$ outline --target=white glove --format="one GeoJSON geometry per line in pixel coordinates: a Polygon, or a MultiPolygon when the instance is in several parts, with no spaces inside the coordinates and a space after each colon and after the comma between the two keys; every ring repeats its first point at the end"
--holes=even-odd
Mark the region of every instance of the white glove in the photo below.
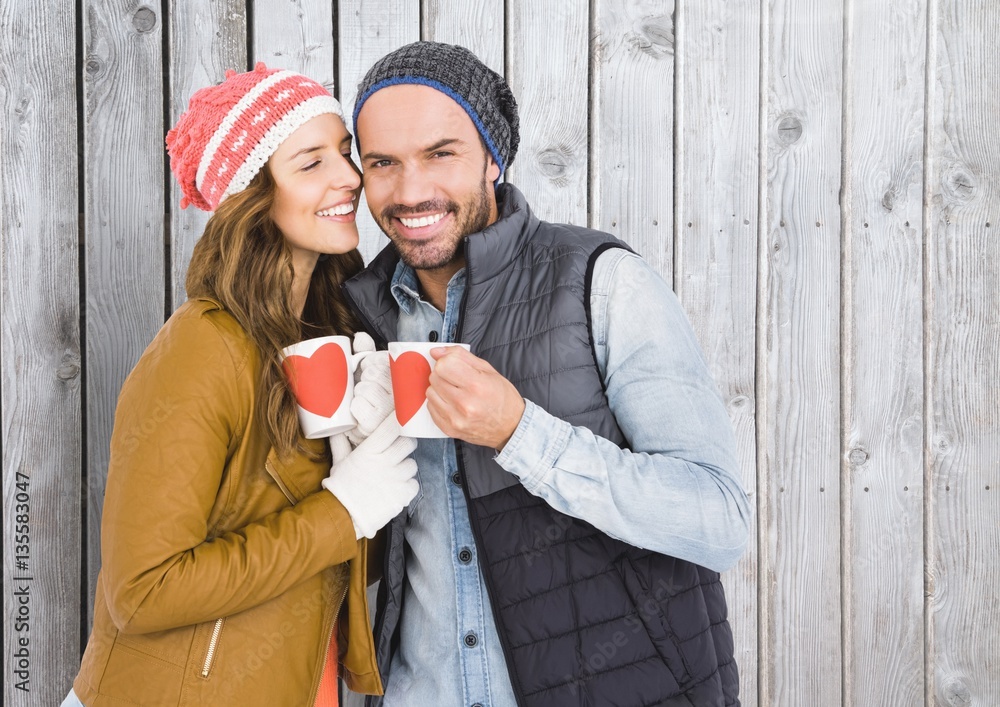
{"type": "MultiPolygon", "coordinates": [[[[355,354],[365,352],[372,352],[376,351],[376,346],[372,337],[367,333],[363,331],[359,331],[354,334],[352,345],[352,350],[355,354]]],[[[366,359],[371,357],[370,356],[362,359],[358,369],[355,373],[355,383],[359,382],[361,374],[364,371],[366,359]]]]}
{"type": "Polygon", "coordinates": [[[347,457],[352,452],[354,447],[349,440],[346,433],[340,433],[327,438],[331,453],[331,465],[334,466],[347,457]]]}
{"type": "Polygon", "coordinates": [[[416,439],[399,436],[399,428],[394,417],[387,417],[354,451],[332,466],[329,476],[321,482],[323,487],[335,495],[350,513],[358,537],[374,538],[377,531],[401,512],[419,491],[416,462],[408,456],[416,449],[416,439]]]}
{"type": "Polygon", "coordinates": [[[357,421],[357,426],[346,433],[352,444],[358,445],[366,438],[388,417],[394,417],[394,411],[388,352],[378,351],[369,354],[360,363],[360,381],[355,384],[354,395],[351,405],[351,413],[357,421]]]}

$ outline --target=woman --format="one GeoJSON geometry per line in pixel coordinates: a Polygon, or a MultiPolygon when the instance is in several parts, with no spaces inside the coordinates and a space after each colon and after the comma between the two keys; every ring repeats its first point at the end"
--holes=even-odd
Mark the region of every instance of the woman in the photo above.
{"type": "MultiPolygon", "coordinates": [[[[293,72],[268,70],[260,63],[252,73],[228,73],[223,84],[199,90],[167,139],[172,169],[188,202],[214,213],[194,251],[186,281],[189,300],[169,319],[142,356],[123,387],[116,412],[102,526],[103,565],[97,583],[93,631],[67,705],[335,705],[338,662],[349,688],[381,694],[366,604],[367,540],[417,494],[412,440],[399,437],[385,404],[366,407],[368,437],[354,449],[342,436],[327,442],[300,437],[293,398],[281,368],[279,349],[304,338],[353,332],[356,325],[340,294],[340,283],[361,268],[354,208],[361,187],[339,105],[321,85],[293,72]]],[[[362,378],[385,388],[384,357],[368,356],[362,378]]],[[[357,385],[357,403],[365,408],[365,387],[357,385]]]]}

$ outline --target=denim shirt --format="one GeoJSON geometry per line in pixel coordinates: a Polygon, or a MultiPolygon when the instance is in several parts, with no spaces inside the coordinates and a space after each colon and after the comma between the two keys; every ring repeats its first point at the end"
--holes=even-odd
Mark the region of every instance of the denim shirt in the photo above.
{"type": "MultiPolygon", "coordinates": [[[[641,258],[620,248],[601,253],[594,267],[590,306],[596,359],[614,416],[633,449],[625,450],[583,428],[575,428],[528,401],[520,423],[496,461],[557,510],[585,520],[614,538],[721,571],[733,565],[746,546],[750,514],[748,500],[740,484],[731,423],[686,317],[672,290],[641,258]]],[[[420,439],[415,452],[420,492],[408,508],[404,536],[408,546],[399,647],[391,661],[384,706],[427,704],[506,707],[516,704],[477,555],[452,439],[420,439]]],[[[401,341],[453,341],[467,278],[463,269],[449,281],[443,314],[421,297],[415,272],[400,262],[390,289],[400,309],[396,338],[401,341]]]]}

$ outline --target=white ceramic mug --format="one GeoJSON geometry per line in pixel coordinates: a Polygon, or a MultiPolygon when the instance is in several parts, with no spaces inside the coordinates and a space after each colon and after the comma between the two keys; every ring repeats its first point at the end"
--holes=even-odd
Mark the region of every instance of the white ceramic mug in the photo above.
{"type": "Polygon", "coordinates": [[[354,428],[357,423],[350,410],[354,387],[354,372],[360,360],[372,352],[351,353],[351,338],[344,336],[329,336],[305,340],[282,349],[282,365],[297,403],[298,416],[304,436],[309,439],[328,437],[354,428]]]}
{"type": "Polygon", "coordinates": [[[439,347],[457,346],[470,350],[469,344],[428,342],[390,342],[388,346],[395,412],[403,436],[418,438],[444,438],[448,437],[434,422],[427,408],[426,392],[429,387],[429,378],[436,361],[430,356],[430,350],[439,347]]]}

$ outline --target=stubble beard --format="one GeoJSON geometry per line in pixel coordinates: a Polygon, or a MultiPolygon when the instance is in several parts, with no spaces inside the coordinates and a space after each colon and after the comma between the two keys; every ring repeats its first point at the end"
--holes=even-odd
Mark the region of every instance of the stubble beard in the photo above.
{"type": "Polygon", "coordinates": [[[382,210],[376,220],[382,230],[394,245],[404,263],[415,270],[434,270],[448,267],[464,258],[464,239],[467,235],[481,231],[489,225],[491,213],[489,196],[485,176],[478,194],[471,197],[468,202],[460,206],[455,201],[428,201],[411,208],[395,205],[391,205],[382,210]],[[400,236],[394,226],[393,219],[411,213],[442,212],[453,214],[454,222],[452,229],[427,242],[415,243],[400,236]]]}

